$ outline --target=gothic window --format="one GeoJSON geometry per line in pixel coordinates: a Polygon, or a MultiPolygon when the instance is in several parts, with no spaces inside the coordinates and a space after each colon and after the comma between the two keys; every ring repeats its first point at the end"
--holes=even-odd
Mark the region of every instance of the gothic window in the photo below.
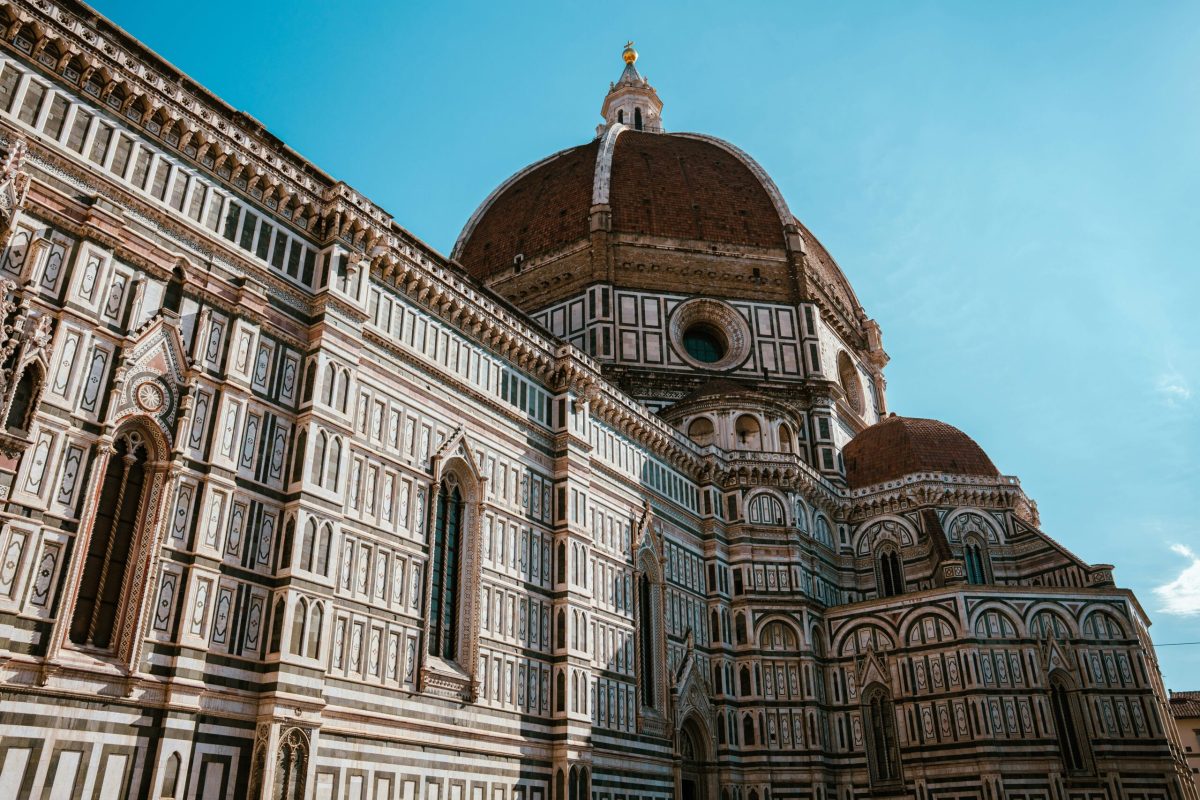
{"type": "Polygon", "coordinates": [[[31,363],[23,371],[14,391],[5,424],[7,429],[28,432],[32,423],[37,400],[43,381],[43,375],[41,367],[36,363],[31,363]]]}
{"type": "Polygon", "coordinates": [[[1083,626],[1084,635],[1089,638],[1102,641],[1115,640],[1125,638],[1124,630],[1120,624],[1111,614],[1101,611],[1097,611],[1089,615],[1083,626]]]}
{"type": "Polygon", "coordinates": [[[654,588],[649,575],[644,572],[638,577],[638,614],[637,623],[639,631],[639,676],[641,684],[642,704],[647,707],[657,707],[659,702],[655,673],[655,643],[658,639],[658,621],[654,609],[654,588]]]}
{"type": "Polygon", "coordinates": [[[703,446],[708,445],[713,443],[715,438],[715,430],[712,421],[706,417],[698,417],[689,424],[687,433],[690,439],[698,445],[703,446]]]}
{"type": "Polygon", "coordinates": [[[973,536],[964,541],[964,564],[966,572],[967,582],[974,585],[983,585],[989,583],[989,565],[987,556],[986,545],[977,537],[973,536]]]}
{"type": "Polygon", "coordinates": [[[803,500],[797,497],[795,503],[795,526],[803,533],[808,533],[810,529],[807,508],[803,500]]]}
{"type": "Polygon", "coordinates": [[[339,488],[341,457],[342,446],[340,437],[331,437],[329,446],[328,465],[326,476],[325,486],[336,492],[339,488]]]}
{"type": "Polygon", "coordinates": [[[345,413],[348,407],[348,403],[350,380],[350,374],[348,370],[342,370],[340,377],[339,388],[339,400],[338,407],[341,412],[345,413]]]}
{"type": "Polygon", "coordinates": [[[623,124],[624,122],[624,114],[623,109],[618,109],[618,123],[623,124]]]}
{"type": "Polygon", "coordinates": [[[317,525],[315,519],[310,517],[305,526],[303,537],[301,541],[301,557],[300,568],[307,571],[312,571],[314,551],[316,540],[317,525]]]}
{"type": "Polygon", "coordinates": [[[277,571],[291,568],[293,553],[295,523],[294,519],[289,518],[285,525],[281,545],[278,551],[278,562],[276,566],[277,571]]]}
{"type": "Polygon", "coordinates": [[[783,504],[771,494],[761,493],[754,496],[749,503],[749,520],[751,524],[770,525],[785,525],[783,504]]]}
{"type": "Polygon", "coordinates": [[[744,697],[748,697],[753,694],[752,689],[750,671],[748,666],[743,665],[740,670],[739,675],[739,696],[744,697]]]}
{"type": "Polygon", "coordinates": [[[328,576],[328,567],[331,551],[332,529],[331,524],[327,523],[321,528],[321,533],[316,546],[315,568],[313,571],[323,576],[328,576]]]}
{"type": "Polygon", "coordinates": [[[87,547],[83,571],[73,611],[69,636],[72,643],[108,649],[113,646],[113,635],[123,610],[122,597],[128,566],[136,556],[136,540],[144,520],[153,520],[156,516],[153,509],[143,509],[149,445],[137,430],[125,432],[117,437],[105,468],[98,502],[87,547]]]}
{"type": "Polygon", "coordinates": [[[900,761],[895,722],[895,711],[893,701],[889,691],[884,686],[876,685],[864,692],[863,697],[864,730],[866,734],[868,763],[872,785],[883,785],[900,782],[900,761]]]}
{"type": "Polygon", "coordinates": [[[275,791],[272,796],[273,800],[300,800],[305,797],[305,787],[308,769],[307,765],[308,755],[308,740],[302,731],[293,727],[281,737],[277,759],[275,781],[275,791]]]}
{"type": "Polygon", "coordinates": [[[1077,773],[1087,770],[1087,757],[1080,731],[1080,719],[1076,706],[1074,695],[1068,683],[1061,673],[1053,673],[1049,681],[1050,700],[1058,744],[1063,762],[1069,772],[1077,773]]]}
{"type": "Polygon", "coordinates": [[[830,526],[827,520],[824,516],[817,516],[815,526],[815,534],[814,538],[818,541],[827,546],[832,547],[833,541],[830,526]]]}
{"type": "Polygon", "coordinates": [[[744,613],[739,612],[735,616],[735,636],[736,644],[746,644],[748,639],[746,619],[744,613]]]}
{"type": "Polygon", "coordinates": [[[743,744],[749,746],[753,745],[755,737],[754,730],[753,717],[749,714],[745,714],[742,719],[743,727],[742,733],[743,735],[743,744]]]}
{"type": "Polygon", "coordinates": [[[181,762],[181,756],[177,753],[172,753],[165,763],[163,771],[163,778],[159,797],[165,800],[176,798],[178,787],[181,762]]]}
{"type": "Polygon", "coordinates": [[[639,106],[634,109],[634,125],[635,129],[639,131],[643,130],[642,112],[639,106]]]}
{"type": "Polygon", "coordinates": [[[314,603],[309,624],[307,655],[309,659],[315,659],[319,658],[322,634],[323,616],[323,608],[321,603],[314,603]]]}
{"type": "Polygon", "coordinates": [[[313,483],[319,486],[323,485],[323,476],[328,438],[324,431],[319,431],[317,435],[314,439],[314,449],[312,455],[312,464],[311,479],[313,483]]]}
{"type": "Polygon", "coordinates": [[[286,605],[286,598],[280,597],[276,602],[272,619],[270,639],[268,649],[268,653],[279,653],[281,646],[282,633],[285,619],[286,605]]]}
{"type": "Polygon", "coordinates": [[[326,366],[323,372],[322,393],[322,402],[327,406],[333,407],[337,372],[332,362],[326,364],[326,366]]]}
{"type": "Polygon", "coordinates": [[[877,562],[877,578],[878,596],[883,597],[892,597],[903,593],[905,589],[901,556],[891,544],[881,547],[877,562]]]}
{"type": "Polygon", "coordinates": [[[312,400],[314,391],[314,386],[316,378],[316,361],[310,361],[306,368],[302,393],[302,403],[306,403],[312,400]]]}
{"type": "Polygon", "coordinates": [[[301,480],[303,474],[304,460],[307,438],[307,431],[301,430],[298,435],[293,454],[292,482],[301,480]]]}
{"type": "Polygon", "coordinates": [[[737,418],[735,425],[735,444],[738,449],[757,450],[762,448],[761,427],[759,421],[753,415],[745,414],[737,418]]]}
{"type": "Polygon", "coordinates": [[[459,486],[453,476],[448,476],[443,481],[438,494],[431,566],[432,571],[429,626],[430,634],[429,652],[434,655],[450,660],[456,659],[458,648],[458,622],[460,570],[464,502],[459,486]]]}
{"type": "Polygon", "coordinates": [[[297,655],[303,654],[308,611],[308,602],[303,598],[299,598],[293,611],[293,619],[290,646],[292,654],[297,655]]]}

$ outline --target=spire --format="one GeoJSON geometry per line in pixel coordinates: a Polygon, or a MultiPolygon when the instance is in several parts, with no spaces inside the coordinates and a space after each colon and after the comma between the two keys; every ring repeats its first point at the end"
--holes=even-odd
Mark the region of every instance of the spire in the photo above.
{"type": "Polygon", "coordinates": [[[661,113],[663,105],[655,90],[636,68],[635,64],[639,56],[630,40],[621,53],[625,66],[618,81],[611,84],[602,106],[601,113],[606,122],[597,128],[598,135],[614,124],[621,123],[633,129],[662,133],[661,113]]]}

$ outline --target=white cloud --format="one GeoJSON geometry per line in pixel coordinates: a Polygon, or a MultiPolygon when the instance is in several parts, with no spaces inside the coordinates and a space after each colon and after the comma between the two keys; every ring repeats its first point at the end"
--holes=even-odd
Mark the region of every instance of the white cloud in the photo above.
{"type": "Polygon", "coordinates": [[[1178,407],[1187,403],[1192,398],[1192,391],[1185,377],[1173,370],[1159,376],[1156,386],[1156,390],[1167,405],[1171,407],[1178,407]]]}
{"type": "Polygon", "coordinates": [[[1163,604],[1160,610],[1164,613],[1185,616],[1200,615],[1200,557],[1186,545],[1174,544],[1170,549],[1189,562],[1174,580],[1159,586],[1152,590],[1163,604]]]}

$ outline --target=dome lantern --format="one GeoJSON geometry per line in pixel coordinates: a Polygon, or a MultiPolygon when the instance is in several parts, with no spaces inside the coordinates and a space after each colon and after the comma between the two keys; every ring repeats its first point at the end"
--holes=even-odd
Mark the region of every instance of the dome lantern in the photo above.
{"type": "Polygon", "coordinates": [[[654,132],[662,132],[661,112],[663,105],[655,90],[635,67],[639,55],[630,40],[621,53],[625,66],[618,82],[612,83],[602,105],[601,113],[606,121],[597,127],[597,136],[615,124],[621,124],[633,129],[654,132]]]}

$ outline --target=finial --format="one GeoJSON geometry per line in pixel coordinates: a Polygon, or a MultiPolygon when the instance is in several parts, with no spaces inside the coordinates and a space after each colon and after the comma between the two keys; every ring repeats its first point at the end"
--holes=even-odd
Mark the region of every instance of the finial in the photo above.
{"type": "Polygon", "coordinates": [[[634,45],[633,41],[627,41],[625,48],[622,55],[625,63],[630,64],[634,63],[638,58],[638,54],[632,45],[634,45]]]}

